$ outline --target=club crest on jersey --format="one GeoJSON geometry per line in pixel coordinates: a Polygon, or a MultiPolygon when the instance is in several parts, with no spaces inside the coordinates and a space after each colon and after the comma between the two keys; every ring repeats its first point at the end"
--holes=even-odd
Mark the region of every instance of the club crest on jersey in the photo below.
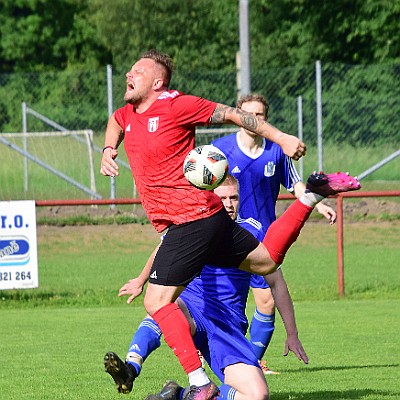
{"type": "Polygon", "coordinates": [[[151,132],[156,132],[159,126],[159,117],[154,117],[156,118],[149,118],[148,123],[148,131],[151,132]]]}
{"type": "Polygon", "coordinates": [[[274,175],[276,166],[275,165],[272,161],[271,161],[266,164],[264,168],[264,174],[266,177],[270,177],[274,175]]]}

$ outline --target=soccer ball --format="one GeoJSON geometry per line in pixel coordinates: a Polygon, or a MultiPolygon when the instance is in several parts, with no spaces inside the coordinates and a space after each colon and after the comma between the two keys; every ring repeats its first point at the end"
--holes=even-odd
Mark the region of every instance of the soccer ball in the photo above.
{"type": "Polygon", "coordinates": [[[189,183],[199,189],[206,190],[212,190],[219,186],[223,182],[227,175],[228,171],[228,162],[224,153],[216,147],[212,145],[203,145],[195,148],[189,152],[185,159],[183,166],[183,171],[185,176],[189,183]]]}

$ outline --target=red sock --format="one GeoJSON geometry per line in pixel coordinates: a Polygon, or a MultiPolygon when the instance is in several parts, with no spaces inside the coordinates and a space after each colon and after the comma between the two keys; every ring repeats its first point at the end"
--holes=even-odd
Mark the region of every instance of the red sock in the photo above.
{"type": "Polygon", "coordinates": [[[280,217],[270,225],[263,240],[263,244],[267,249],[273,261],[277,264],[282,264],[287,251],[290,247],[297,239],[304,224],[313,210],[313,208],[303,204],[297,198],[280,217]]]}
{"type": "Polygon", "coordinates": [[[164,340],[173,351],[178,358],[182,366],[187,374],[194,371],[202,366],[196,349],[193,342],[188,321],[176,303],[169,303],[151,316],[158,324],[164,336],[164,340]]]}

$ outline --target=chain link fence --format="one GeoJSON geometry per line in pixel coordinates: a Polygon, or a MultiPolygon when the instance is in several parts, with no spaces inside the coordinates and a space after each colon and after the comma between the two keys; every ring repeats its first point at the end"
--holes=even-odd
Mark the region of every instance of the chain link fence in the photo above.
{"type": "MultiPolygon", "coordinates": [[[[321,84],[322,92],[322,111],[323,167],[329,171],[347,168],[352,174],[359,174],[398,152],[400,147],[400,119],[398,115],[400,107],[400,64],[357,66],[337,64],[322,64],[321,84]]],[[[125,71],[112,70],[112,82],[107,81],[107,69],[100,70],[29,73],[0,74],[0,132],[23,132],[22,103],[68,130],[93,130],[97,147],[101,147],[110,108],[115,109],[123,105],[123,95],[125,91],[125,71]]],[[[252,72],[252,91],[264,94],[270,103],[270,122],[284,131],[295,135],[301,130],[304,142],[308,145],[308,153],[303,161],[304,175],[318,168],[317,143],[316,70],[315,65],[288,68],[269,68],[252,72]]],[[[234,106],[238,96],[236,71],[187,71],[179,69],[175,72],[171,88],[234,106]]],[[[366,179],[390,181],[400,187],[400,157],[393,157],[392,161],[370,175],[366,179]]],[[[0,171],[0,199],[11,199],[44,197],[51,194],[22,193],[19,188],[4,193],[4,186],[11,187],[10,183],[1,186],[2,181],[10,179],[3,167],[0,171]]],[[[52,130],[46,122],[30,115],[27,119],[25,129],[30,132],[40,132],[52,130]]],[[[8,162],[15,163],[19,157],[0,142],[0,157],[3,165],[8,162]]],[[[118,183],[117,197],[132,196],[132,187],[125,189],[132,177],[127,170],[127,178],[118,183]]],[[[197,143],[208,143],[216,137],[225,134],[226,128],[219,132],[199,133],[197,143]]],[[[104,198],[109,197],[108,183],[98,173],[99,191],[104,198]]],[[[94,161],[100,164],[100,153],[94,161]]],[[[52,198],[58,198],[57,193],[51,193],[52,198]]],[[[80,160],[70,160],[76,164],[80,160]]],[[[22,187],[17,181],[16,187],[22,187]]],[[[74,192],[73,197],[80,196],[74,192]]]]}

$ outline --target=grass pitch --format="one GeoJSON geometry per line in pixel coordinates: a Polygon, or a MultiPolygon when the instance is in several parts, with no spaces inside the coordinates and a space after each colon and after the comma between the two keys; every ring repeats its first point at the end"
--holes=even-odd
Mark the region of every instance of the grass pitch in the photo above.
{"type": "MultiPolygon", "coordinates": [[[[165,343],[148,359],[131,395],[118,395],[110,378],[103,370],[102,359],[106,352],[112,350],[124,357],[134,331],[145,314],[140,297],[131,306],[116,295],[120,286],[137,273],[158,241],[158,236],[150,225],[109,225],[86,227],[38,227],[39,288],[34,290],[0,292],[0,350],[2,357],[0,371],[0,396],[1,400],[84,399],[143,399],[147,394],[157,392],[166,379],[174,379],[184,386],[187,382],[181,367],[165,343]]],[[[286,358],[282,356],[284,345],[284,330],[279,316],[275,333],[267,354],[268,365],[282,374],[267,378],[273,400],[369,400],[400,399],[400,340],[400,275],[398,271],[400,221],[379,223],[350,223],[345,225],[345,279],[346,297],[340,300],[337,294],[336,259],[336,229],[323,223],[308,224],[285,260],[284,273],[294,300],[300,338],[310,358],[309,366],[304,365],[291,354],[286,358]]],[[[255,304],[250,295],[249,317],[255,304]]]]}
{"type": "MultiPolygon", "coordinates": [[[[39,308],[0,311],[1,321],[0,333],[2,338],[0,345],[2,364],[0,375],[1,398],[5,400],[84,399],[142,399],[149,393],[157,391],[166,379],[174,379],[182,385],[186,385],[186,378],[180,366],[165,343],[146,362],[142,373],[135,383],[133,392],[129,395],[119,395],[114,388],[112,380],[103,370],[102,361],[105,352],[112,350],[124,356],[133,333],[144,313],[140,305],[85,308],[39,308]]],[[[272,399],[283,400],[400,399],[400,372],[398,331],[400,316],[400,300],[342,300],[338,301],[317,301],[296,303],[296,311],[301,339],[310,359],[309,365],[304,365],[291,354],[286,358],[282,356],[284,339],[283,326],[279,320],[268,354],[268,364],[282,375],[267,377],[272,399]]]]}

